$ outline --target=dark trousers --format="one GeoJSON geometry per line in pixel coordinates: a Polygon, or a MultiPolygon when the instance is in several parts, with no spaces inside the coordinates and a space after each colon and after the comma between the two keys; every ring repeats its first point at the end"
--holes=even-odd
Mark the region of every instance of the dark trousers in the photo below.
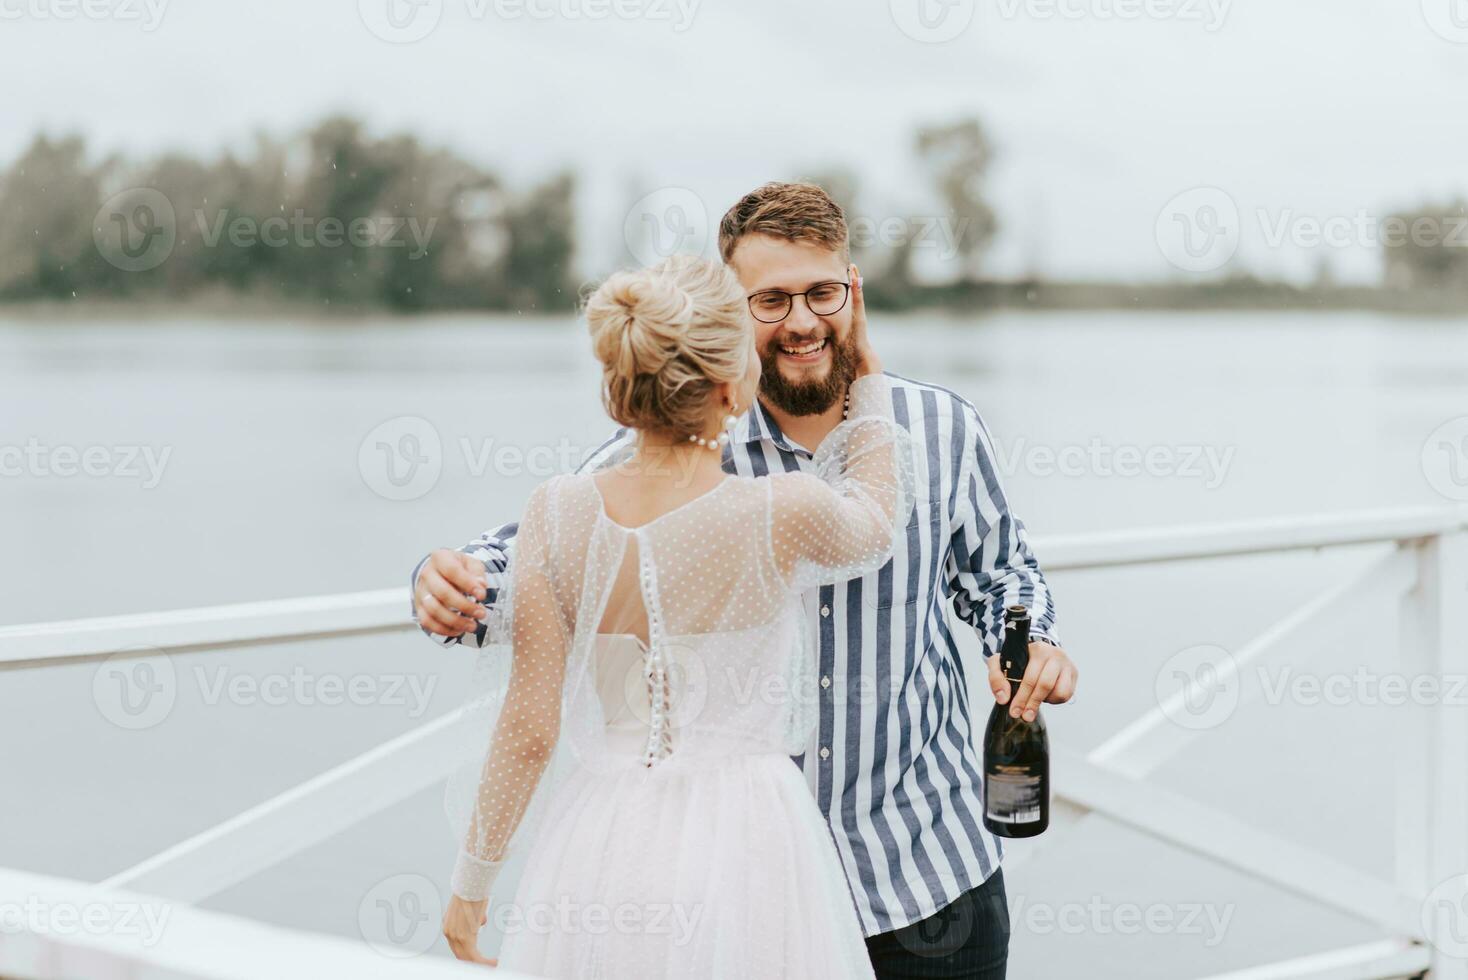
{"type": "Polygon", "coordinates": [[[1005,980],[1010,927],[1002,870],[997,868],[988,879],[933,915],[892,932],[878,934],[865,939],[877,980],[917,980],[921,978],[943,978],[947,980],[1005,980]]]}

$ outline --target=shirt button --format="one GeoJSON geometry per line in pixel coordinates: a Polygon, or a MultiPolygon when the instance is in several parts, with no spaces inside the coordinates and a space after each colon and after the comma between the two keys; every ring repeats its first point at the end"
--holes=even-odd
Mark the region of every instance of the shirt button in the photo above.
{"type": "Polygon", "coordinates": [[[831,684],[831,680],[829,676],[823,676],[821,679],[821,684],[822,688],[829,688],[831,684]]]}
{"type": "Polygon", "coordinates": [[[830,613],[830,609],[828,605],[822,605],[820,612],[823,617],[828,617],[830,613]]]}
{"type": "Polygon", "coordinates": [[[822,747],[820,750],[820,757],[824,760],[828,759],[830,755],[830,751],[828,747],[822,747]]]}

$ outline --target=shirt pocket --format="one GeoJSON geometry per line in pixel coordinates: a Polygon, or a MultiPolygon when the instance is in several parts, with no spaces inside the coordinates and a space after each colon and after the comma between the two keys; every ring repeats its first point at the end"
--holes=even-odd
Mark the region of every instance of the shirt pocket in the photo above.
{"type": "MultiPolygon", "coordinates": [[[[932,591],[940,589],[943,565],[946,561],[948,517],[939,506],[936,513],[929,499],[920,498],[909,515],[907,523],[899,533],[893,558],[881,569],[865,577],[862,589],[866,606],[875,609],[886,609],[912,605],[930,600],[932,591]],[[911,594],[909,582],[913,563],[931,563],[936,550],[938,557],[938,577],[936,582],[928,575],[927,587],[930,592],[917,595],[911,594]]],[[[918,577],[919,585],[924,583],[920,567],[918,577]]]]}

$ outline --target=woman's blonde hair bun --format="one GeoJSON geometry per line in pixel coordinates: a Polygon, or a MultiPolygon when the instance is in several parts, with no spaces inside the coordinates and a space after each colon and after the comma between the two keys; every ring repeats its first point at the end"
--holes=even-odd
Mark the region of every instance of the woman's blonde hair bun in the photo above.
{"type": "Polygon", "coordinates": [[[725,265],[682,254],[669,258],[650,268],[614,273],[587,299],[585,314],[595,353],[603,368],[603,400],[608,413],[617,423],[640,430],[685,435],[699,433],[706,425],[713,386],[742,379],[749,366],[751,324],[743,288],[725,265]]]}

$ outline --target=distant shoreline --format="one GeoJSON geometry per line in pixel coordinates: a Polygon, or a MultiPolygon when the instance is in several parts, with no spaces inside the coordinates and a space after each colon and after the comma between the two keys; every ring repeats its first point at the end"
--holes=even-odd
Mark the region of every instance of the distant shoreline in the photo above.
{"type": "MultiPolygon", "coordinates": [[[[1200,283],[1119,283],[1047,281],[971,281],[946,285],[892,287],[874,281],[868,285],[868,300],[873,309],[891,312],[941,312],[975,314],[996,311],[1085,311],[1110,312],[1125,310],[1200,312],[1376,312],[1429,317],[1468,316],[1468,291],[1433,289],[1387,289],[1365,286],[1323,285],[1304,286],[1249,279],[1234,279],[1200,283]]],[[[168,301],[157,296],[0,301],[0,313],[35,321],[108,317],[129,320],[157,317],[174,320],[201,315],[219,319],[297,317],[326,321],[369,318],[408,323],[428,317],[488,315],[500,319],[537,319],[574,316],[575,308],[518,310],[483,307],[432,307],[408,312],[379,305],[349,305],[249,293],[211,292],[168,301]]]]}
{"type": "Polygon", "coordinates": [[[1243,278],[1199,283],[1128,283],[1040,281],[981,281],[918,288],[906,294],[883,295],[877,286],[868,290],[873,306],[891,310],[923,309],[1116,311],[1120,310],[1276,312],[1280,311],[1379,312],[1427,316],[1468,315],[1468,292],[1444,290],[1402,290],[1363,286],[1325,285],[1305,286],[1243,278]]]}

